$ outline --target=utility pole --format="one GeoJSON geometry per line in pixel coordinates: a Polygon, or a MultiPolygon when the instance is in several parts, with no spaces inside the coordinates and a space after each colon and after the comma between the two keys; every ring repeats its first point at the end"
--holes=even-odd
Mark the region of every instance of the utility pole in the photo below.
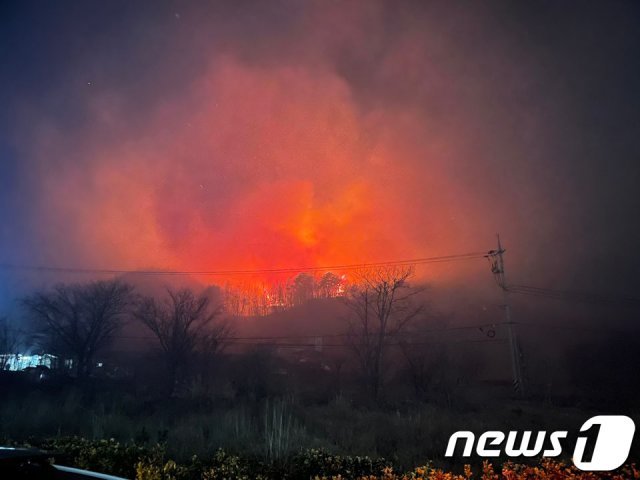
{"type": "Polygon", "coordinates": [[[511,356],[513,380],[513,385],[516,392],[522,397],[526,396],[526,387],[522,370],[522,361],[521,352],[519,347],[515,325],[511,318],[511,312],[509,298],[509,291],[506,278],[503,254],[507,251],[503,248],[498,233],[497,238],[497,250],[489,251],[487,257],[491,262],[491,268],[492,272],[496,278],[498,286],[503,290],[503,306],[505,318],[505,324],[507,328],[511,356]]]}

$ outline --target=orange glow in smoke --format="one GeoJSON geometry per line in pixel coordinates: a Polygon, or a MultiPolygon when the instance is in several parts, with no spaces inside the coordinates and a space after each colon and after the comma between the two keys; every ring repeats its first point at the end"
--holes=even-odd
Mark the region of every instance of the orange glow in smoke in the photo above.
{"type": "Polygon", "coordinates": [[[459,190],[439,158],[455,149],[455,139],[439,133],[430,143],[415,145],[417,119],[412,113],[389,110],[360,110],[345,83],[334,73],[281,67],[249,67],[229,57],[215,64],[186,90],[135,121],[127,119],[112,96],[106,94],[90,100],[96,123],[76,138],[68,139],[54,133],[40,146],[43,159],[52,152],[77,159],[59,170],[42,176],[42,193],[47,227],[65,237],[65,251],[70,263],[131,269],[217,270],[297,267],[382,261],[463,251],[468,247],[459,233],[460,219],[470,223],[480,221],[454,213],[466,194],[459,190]],[[102,129],[117,134],[101,136],[102,129]]]}

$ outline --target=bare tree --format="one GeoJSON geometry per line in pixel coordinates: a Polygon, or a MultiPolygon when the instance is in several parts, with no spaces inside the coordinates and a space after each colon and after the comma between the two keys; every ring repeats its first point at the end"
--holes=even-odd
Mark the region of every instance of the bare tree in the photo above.
{"type": "Polygon", "coordinates": [[[210,298],[205,294],[197,296],[190,290],[185,289],[177,291],[168,290],[168,298],[161,302],[152,297],[146,297],[141,300],[134,314],[155,336],[159,342],[161,353],[167,368],[167,378],[169,385],[169,393],[173,396],[180,381],[187,378],[189,365],[198,354],[202,354],[209,360],[220,350],[229,331],[228,327],[225,323],[215,321],[222,311],[222,307],[212,308],[210,298]]]}
{"type": "Polygon", "coordinates": [[[472,350],[458,348],[456,344],[433,343],[427,348],[418,342],[413,342],[409,339],[402,342],[401,347],[405,362],[405,373],[413,387],[417,399],[441,403],[451,407],[458,391],[468,385],[469,381],[477,375],[483,364],[483,358],[472,350]]]}
{"type": "Polygon", "coordinates": [[[381,390],[388,346],[393,342],[397,342],[397,338],[407,327],[414,320],[423,312],[423,305],[414,303],[413,298],[423,290],[410,286],[408,281],[414,274],[413,267],[386,267],[358,272],[354,276],[354,283],[345,296],[345,301],[351,312],[349,320],[349,340],[359,361],[362,372],[371,394],[377,399],[381,390]]]}
{"type": "Polygon", "coordinates": [[[225,312],[233,316],[249,316],[254,315],[259,316],[263,316],[268,314],[270,310],[269,305],[270,300],[267,286],[256,282],[245,282],[241,283],[226,283],[223,289],[225,312]]]}
{"type": "Polygon", "coordinates": [[[9,321],[7,317],[0,317],[0,371],[5,370],[11,357],[16,354],[16,350],[19,344],[19,338],[18,331],[10,326],[9,321]]]}
{"type": "Polygon", "coordinates": [[[443,387],[444,383],[441,374],[443,365],[448,365],[445,351],[440,344],[433,344],[428,347],[421,343],[414,343],[410,339],[400,341],[400,349],[404,358],[408,379],[413,388],[415,396],[419,400],[425,400],[430,389],[443,387]]]}
{"type": "Polygon", "coordinates": [[[38,292],[24,299],[24,305],[38,325],[40,331],[48,345],[53,346],[61,353],[70,355],[75,363],[77,377],[85,377],[89,375],[94,365],[95,355],[112,341],[114,334],[121,328],[132,302],[133,287],[116,280],[111,281],[97,281],[84,284],[61,284],[49,291],[38,292]]]}
{"type": "Polygon", "coordinates": [[[342,280],[339,276],[331,272],[326,272],[321,278],[318,284],[318,294],[320,298],[332,298],[337,296],[341,293],[340,291],[342,280]]]}
{"type": "Polygon", "coordinates": [[[295,306],[304,304],[316,296],[316,282],[313,276],[307,273],[300,273],[288,284],[288,306],[295,306]]]}

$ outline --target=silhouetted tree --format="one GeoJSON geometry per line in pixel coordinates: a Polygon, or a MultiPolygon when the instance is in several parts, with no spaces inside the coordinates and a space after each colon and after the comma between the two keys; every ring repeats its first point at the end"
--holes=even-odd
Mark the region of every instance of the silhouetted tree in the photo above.
{"type": "Polygon", "coordinates": [[[220,349],[229,331],[228,327],[225,323],[215,321],[222,312],[222,305],[212,309],[210,299],[205,293],[197,296],[190,290],[184,289],[177,291],[168,290],[168,297],[161,302],[152,297],[142,298],[134,313],[135,317],[139,319],[155,336],[159,343],[161,353],[167,369],[167,377],[170,395],[174,395],[179,382],[187,378],[189,365],[199,354],[207,355],[210,360],[220,349]]]}
{"type": "Polygon", "coordinates": [[[412,267],[386,267],[356,272],[353,276],[354,283],[345,297],[345,302],[352,312],[349,321],[349,340],[359,361],[362,373],[373,397],[377,399],[381,390],[384,371],[385,354],[390,343],[397,340],[397,336],[423,311],[423,305],[413,303],[413,297],[422,290],[409,286],[408,280],[414,273],[412,267]]]}
{"type": "Polygon", "coordinates": [[[249,316],[254,315],[259,316],[263,316],[268,314],[270,310],[269,303],[270,303],[268,287],[264,285],[256,282],[245,282],[241,283],[228,283],[224,286],[223,293],[224,298],[225,312],[233,316],[249,316]]]}
{"type": "Polygon", "coordinates": [[[316,283],[314,277],[306,273],[300,273],[294,278],[292,283],[289,286],[289,306],[301,305],[314,298],[315,294],[316,283]]]}
{"type": "Polygon", "coordinates": [[[322,298],[332,298],[338,296],[340,292],[340,288],[342,283],[342,279],[338,276],[332,272],[328,272],[323,275],[318,283],[318,295],[322,298]]]}
{"type": "Polygon", "coordinates": [[[96,353],[108,345],[114,335],[121,327],[132,303],[133,286],[115,280],[113,281],[97,281],[84,284],[61,284],[48,291],[41,291],[25,298],[23,303],[29,313],[36,322],[40,333],[48,345],[53,346],[61,353],[70,355],[74,361],[77,377],[85,377],[91,373],[96,353]]]}

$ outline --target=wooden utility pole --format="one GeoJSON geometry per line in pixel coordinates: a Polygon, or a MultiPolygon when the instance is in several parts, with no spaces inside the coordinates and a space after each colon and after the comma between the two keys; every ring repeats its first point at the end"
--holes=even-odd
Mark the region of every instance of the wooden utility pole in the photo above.
{"type": "Polygon", "coordinates": [[[526,396],[526,388],[522,366],[522,356],[517,338],[516,325],[512,320],[509,296],[509,291],[506,279],[504,259],[503,255],[506,251],[502,246],[499,235],[497,235],[497,250],[490,251],[487,256],[491,261],[491,269],[496,278],[498,286],[503,290],[503,306],[506,326],[509,339],[514,389],[518,395],[522,397],[526,396]]]}

